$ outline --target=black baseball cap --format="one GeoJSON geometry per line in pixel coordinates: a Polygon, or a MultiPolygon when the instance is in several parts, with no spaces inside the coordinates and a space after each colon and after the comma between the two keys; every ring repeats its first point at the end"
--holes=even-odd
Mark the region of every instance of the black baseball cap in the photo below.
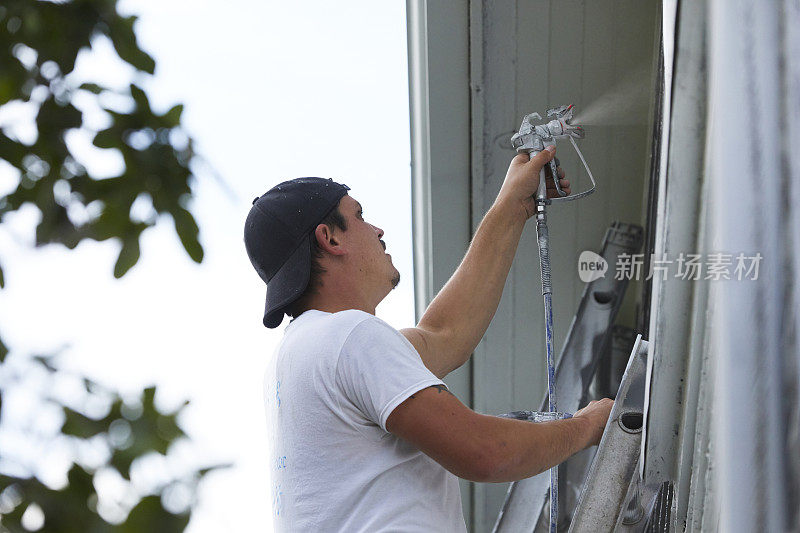
{"type": "Polygon", "coordinates": [[[255,199],[246,220],[244,232],[244,240],[248,256],[257,273],[267,285],[266,303],[263,324],[269,328],[276,328],[282,321],[286,307],[302,295],[309,283],[311,264],[311,249],[310,232],[336,207],[343,196],[347,194],[349,187],[331,180],[317,177],[303,177],[280,183],[261,196],[255,199]]]}

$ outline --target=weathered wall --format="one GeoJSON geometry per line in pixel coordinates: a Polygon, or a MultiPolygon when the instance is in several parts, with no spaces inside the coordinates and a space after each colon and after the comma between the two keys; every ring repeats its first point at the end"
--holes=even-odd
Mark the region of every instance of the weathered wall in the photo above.
{"type": "MultiPolygon", "coordinates": [[[[586,126],[587,138],[580,145],[598,181],[598,191],[587,199],[552,207],[549,212],[554,287],[556,346],[560,349],[583,288],[576,271],[579,252],[599,249],[606,228],[614,220],[644,224],[642,204],[649,165],[650,109],[659,12],[657,1],[625,0],[563,0],[489,1],[408,0],[414,202],[415,265],[417,308],[422,310],[451,274],[466,249],[469,237],[497,194],[513,153],[508,142],[524,114],[571,102],[581,110],[620,85],[643,87],[646,95],[638,107],[630,94],[621,100],[623,112],[586,126]]],[[[534,226],[530,225],[524,235],[495,318],[470,363],[445,380],[461,399],[482,413],[499,413],[517,409],[538,409],[546,384],[540,278],[534,226]]],[[[490,531],[503,500],[507,484],[462,484],[465,513],[473,531],[490,531]]],[[[557,153],[576,193],[589,183],[571,147],[563,144],[557,153]]],[[[637,285],[632,283],[618,322],[633,326],[637,285]]]]}
{"type": "MultiPolygon", "coordinates": [[[[548,212],[553,270],[556,346],[560,349],[584,287],[577,275],[577,258],[582,250],[598,250],[607,227],[614,219],[644,225],[642,204],[649,164],[649,95],[654,91],[652,79],[659,14],[657,2],[608,0],[604,1],[472,2],[470,24],[472,108],[472,217],[473,231],[496,196],[513,153],[507,141],[524,114],[571,102],[581,110],[619,88],[641,85],[647,94],[638,107],[632,94],[614,101],[627,111],[585,126],[587,137],[580,145],[599,184],[596,194],[576,202],[552,206],[548,212]]],[[[473,401],[475,410],[486,413],[498,413],[516,409],[538,409],[546,388],[541,292],[535,229],[532,225],[525,231],[495,319],[473,357],[473,401]]],[[[506,484],[477,484],[473,500],[474,531],[489,531],[505,496],[506,484]]],[[[557,152],[576,193],[590,184],[572,147],[562,143],[557,152]]],[[[632,285],[617,322],[633,326],[637,285],[632,285]]]]}

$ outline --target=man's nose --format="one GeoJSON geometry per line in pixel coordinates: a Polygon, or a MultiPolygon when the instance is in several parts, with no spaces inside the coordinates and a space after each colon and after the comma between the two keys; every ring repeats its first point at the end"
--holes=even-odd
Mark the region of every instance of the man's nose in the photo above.
{"type": "Polygon", "coordinates": [[[382,238],[385,232],[380,228],[373,225],[372,226],[374,230],[375,230],[378,235],[379,238],[382,238]]]}

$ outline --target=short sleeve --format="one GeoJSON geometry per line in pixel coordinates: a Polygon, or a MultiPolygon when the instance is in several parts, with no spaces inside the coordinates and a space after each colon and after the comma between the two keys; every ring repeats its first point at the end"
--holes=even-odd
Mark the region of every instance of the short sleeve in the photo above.
{"type": "Polygon", "coordinates": [[[410,396],[421,389],[435,385],[445,384],[425,367],[418,353],[406,338],[399,332],[378,318],[371,317],[356,325],[341,348],[337,368],[337,379],[343,395],[370,420],[386,431],[386,421],[393,410],[410,396]]]}

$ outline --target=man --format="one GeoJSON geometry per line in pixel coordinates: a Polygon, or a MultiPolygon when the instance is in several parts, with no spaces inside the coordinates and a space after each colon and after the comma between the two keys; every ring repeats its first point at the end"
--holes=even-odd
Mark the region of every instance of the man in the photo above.
{"type": "MultiPolygon", "coordinates": [[[[278,531],[438,531],[465,531],[456,476],[485,483],[524,479],[550,468],[584,448],[598,443],[613,402],[607,399],[592,403],[570,419],[538,424],[477,414],[448,392],[441,379],[467,361],[493,318],[526,220],[533,216],[540,169],[554,157],[554,148],[531,159],[521,154],[513,159],[496,201],[485,215],[460,266],[428,308],[417,326],[398,332],[374,316],[376,306],[400,281],[383,239],[384,231],[364,221],[361,205],[347,193],[348,187],[322,178],[302,178],[282,183],[255,201],[246,222],[245,241],[250,260],[267,285],[264,325],[275,328],[287,314],[293,317],[277,350],[274,376],[266,378],[266,397],[272,414],[274,435],[273,506],[278,531]]],[[[569,192],[569,181],[561,179],[560,185],[569,192]]]]}

